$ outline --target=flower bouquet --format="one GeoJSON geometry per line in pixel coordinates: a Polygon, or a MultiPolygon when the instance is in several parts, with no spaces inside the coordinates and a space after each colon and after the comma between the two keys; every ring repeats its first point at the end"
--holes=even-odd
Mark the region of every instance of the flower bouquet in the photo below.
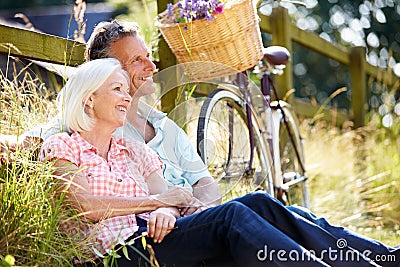
{"type": "Polygon", "coordinates": [[[169,46],[176,57],[179,63],[192,63],[187,65],[186,72],[192,79],[203,80],[234,74],[252,67],[262,58],[262,49],[263,47],[259,27],[259,20],[252,0],[226,0],[222,2],[218,0],[182,0],[174,5],[169,4],[164,12],[160,13],[157,20],[157,25],[169,46]]]}

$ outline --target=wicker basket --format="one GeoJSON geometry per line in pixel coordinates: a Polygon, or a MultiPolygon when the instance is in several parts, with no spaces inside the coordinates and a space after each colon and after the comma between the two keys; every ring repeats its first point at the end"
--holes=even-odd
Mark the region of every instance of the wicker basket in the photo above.
{"type": "Polygon", "coordinates": [[[208,21],[204,19],[198,20],[194,20],[190,23],[170,23],[167,15],[167,11],[162,12],[158,18],[158,27],[167,43],[176,57],[179,63],[185,63],[192,62],[197,64],[188,64],[185,70],[186,74],[192,79],[199,80],[205,80],[234,74],[245,70],[254,66],[263,57],[262,50],[263,47],[258,23],[259,21],[255,7],[251,0],[244,0],[225,8],[222,14],[214,15],[214,21],[208,21]]]}

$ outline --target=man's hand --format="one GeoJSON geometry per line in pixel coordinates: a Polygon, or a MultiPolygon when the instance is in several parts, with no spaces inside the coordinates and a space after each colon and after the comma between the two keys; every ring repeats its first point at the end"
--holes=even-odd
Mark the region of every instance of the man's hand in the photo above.
{"type": "Polygon", "coordinates": [[[222,197],[221,194],[218,183],[211,177],[204,177],[200,179],[193,186],[193,196],[200,200],[200,201],[206,205],[203,206],[207,207],[211,207],[216,206],[221,204],[222,197]]]}
{"type": "Polygon", "coordinates": [[[195,198],[188,206],[184,207],[180,207],[179,211],[181,216],[187,216],[196,213],[206,210],[206,209],[210,207],[208,206],[199,200],[195,198]]]}
{"type": "Polygon", "coordinates": [[[5,163],[9,162],[13,160],[11,156],[12,152],[16,152],[18,150],[26,149],[30,149],[33,153],[37,150],[38,150],[40,145],[42,141],[42,139],[37,137],[31,137],[27,136],[23,137],[19,137],[12,135],[0,135],[0,163],[5,163]]]}
{"type": "Polygon", "coordinates": [[[162,241],[166,235],[170,233],[174,228],[176,220],[176,218],[173,214],[174,212],[170,209],[172,208],[158,208],[158,209],[150,213],[150,217],[148,223],[148,231],[149,237],[153,238],[154,242],[157,243],[163,242],[162,241]]]}
{"type": "Polygon", "coordinates": [[[10,151],[13,151],[17,145],[16,136],[6,135],[0,135],[0,164],[9,162],[9,155],[10,151]]]}
{"type": "Polygon", "coordinates": [[[151,196],[151,198],[156,200],[160,202],[165,206],[174,207],[189,207],[192,202],[196,201],[191,192],[179,186],[175,186],[160,194],[154,195],[151,196]]]}

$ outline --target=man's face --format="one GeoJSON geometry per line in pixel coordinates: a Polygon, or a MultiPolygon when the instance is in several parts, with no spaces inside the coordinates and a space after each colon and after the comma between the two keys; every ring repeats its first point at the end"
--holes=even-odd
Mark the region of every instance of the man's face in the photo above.
{"type": "Polygon", "coordinates": [[[120,39],[110,45],[112,56],[119,60],[122,66],[128,73],[130,77],[130,95],[133,97],[139,97],[153,93],[154,93],[155,89],[152,77],[154,71],[156,67],[154,63],[151,60],[149,51],[141,37],[137,36],[136,37],[128,36],[120,39]]]}

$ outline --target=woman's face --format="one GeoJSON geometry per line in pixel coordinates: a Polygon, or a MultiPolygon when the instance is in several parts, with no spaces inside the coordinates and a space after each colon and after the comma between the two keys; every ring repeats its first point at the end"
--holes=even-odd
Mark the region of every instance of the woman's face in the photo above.
{"type": "Polygon", "coordinates": [[[89,105],[93,107],[91,108],[93,117],[97,123],[106,124],[112,127],[117,128],[123,125],[125,121],[126,114],[132,99],[129,93],[129,89],[128,82],[126,78],[121,71],[115,71],[89,99],[89,105]]]}

